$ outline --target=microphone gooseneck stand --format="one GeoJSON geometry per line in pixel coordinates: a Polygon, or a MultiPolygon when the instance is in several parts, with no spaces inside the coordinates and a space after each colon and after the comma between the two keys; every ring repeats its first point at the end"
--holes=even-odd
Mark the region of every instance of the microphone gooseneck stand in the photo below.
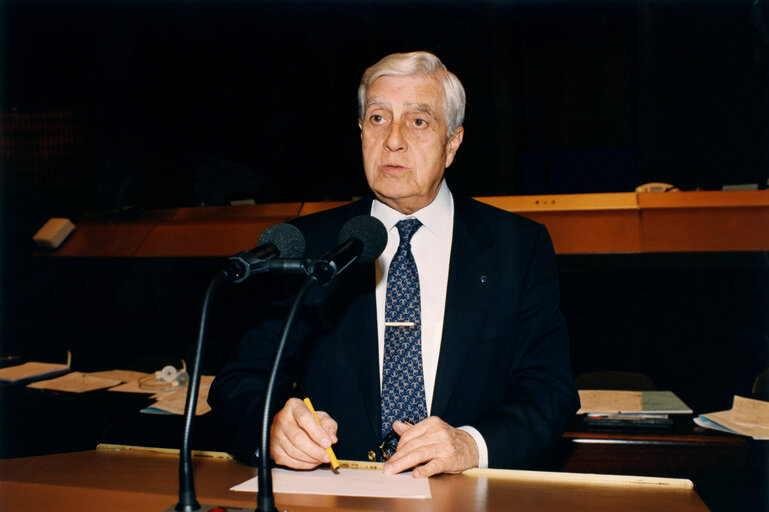
{"type": "Polygon", "coordinates": [[[230,258],[227,267],[212,278],[204,296],[199,331],[192,369],[192,374],[188,386],[185,406],[183,439],[179,459],[179,502],[166,512],[194,512],[202,509],[209,510],[220,507],[201,506],[196,497],[191,452],[192,427],[198,399],[200,384],[200,365],[204,345],[206,324],[212,296],[220,285],[228,281],[240,283],[252,275],[270,271],[268,262],[281,254],[288,258],[298,258],[304,253],[305,247],[304,238],[299,229],[292,225],[283,223],[268,227],[260,236],[257,247],[249,251],[242,252],[230,258]]]}
{"type": "Polygon", "coordinates": [[[291,273],[307,273],[307,278],[294,299],[282,332],[266,391],[261,436],[261,446],[259,454],[258,491],[256,512],[277,512],[275,508],[270,465],[271,461],[269,448],[270,436],[271,404],[277,375],[290,329],[307,293],[316,285],[324,285],[334,279],[354,262],[372,262],[382,253],[387,241],[387,232],[380,221],[368,215],[360,215],[347,221],[339,233],[340,245],[336,249],[311,263],[307,262],[300,265],[286,266],[285,270],[291,273]]]}
{"type": "Polygon", "coordinates": [[[197,404],[200,379],[200,363],[203,349],[205,329],[211,298],[220,285],[227,281],[230,277],[227,272],[221,271],[214,276],[211,281],[204,297],[198,339],[192,367],[192,374],[188,386],[185,408],[184,430],[182,446],[180,450],[179,467],[179,501],[173,510],[180,512],[192,512],[200,510],[201,506],[197,501],[195,493],[190,441],[192,434],[193,419],[197,404]]]}
{"type": "Polygon", "coordinates": [[[277,512],[274,505],[273,485],[271,476],[269,443],[270,437],[269,433],[271,404],[278,371],[290,329],[307,293],[320,281],[314,276],[310,274],[297,294],[292,304],[280,338],[266,392],[261,437],[261,446],[259,456],[258,485],[257,506],[256,512],[277,512]]]}

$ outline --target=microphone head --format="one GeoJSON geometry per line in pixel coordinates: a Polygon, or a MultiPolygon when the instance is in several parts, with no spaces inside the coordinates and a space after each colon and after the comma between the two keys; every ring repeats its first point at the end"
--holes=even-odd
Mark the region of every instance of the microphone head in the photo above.
{"type": "Polygon", "coordinates": [[[297,259],[303,257],[305,250],[305,240],[303,234],[296,226],[286,223],[269,226],[261,235],[258,240],[258,246],[269,244],[275,245],[279,252],[279,257],[285,259],[297,259]]]}
{"type": "Polygon", "coordinates": [[[363,245],[363,249],[358,259],[359,262],[364,263],[372,262],[377,259],[384,249],[387,243],[387,232],[383,224],[377,219],[369,215],[361,215],[349,219],[344,225],[340,231],[338,239],[340,244],[352,238],[360,240],[363,245]]]}

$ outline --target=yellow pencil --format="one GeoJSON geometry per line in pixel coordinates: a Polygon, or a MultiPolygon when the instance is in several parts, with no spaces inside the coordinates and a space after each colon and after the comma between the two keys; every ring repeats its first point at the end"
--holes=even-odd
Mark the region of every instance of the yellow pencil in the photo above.
{"type": "MultiPolygon", "coordinates": [[[[329,446],[326,450],[329,456],[332,469],[336,472],[340,465],[338,461],[332,448],[329,446]]],[[[303,398],[306,405],[313,414],[315,418],[319,425],[321,424],[319,420],[312,404],[309,398],[303,398]]]]}

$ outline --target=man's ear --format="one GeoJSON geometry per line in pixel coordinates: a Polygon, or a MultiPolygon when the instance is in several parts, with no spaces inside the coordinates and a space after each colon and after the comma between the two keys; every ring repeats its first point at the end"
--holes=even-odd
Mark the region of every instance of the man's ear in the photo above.
{"type": "Polygon", "coordinates": [[[362,137],[362,120],[359,119],[358,121],[358,125],[361,132],[361,139],[362,137]]]}
{"type": "Polygon", "coordinates": [[[446,144],[446,160],[445,167],[448,168],[452,163],[456,153],[463,140],[464,128],[461,126],[456,129],[454,134],[450,137],[446,144]]]}

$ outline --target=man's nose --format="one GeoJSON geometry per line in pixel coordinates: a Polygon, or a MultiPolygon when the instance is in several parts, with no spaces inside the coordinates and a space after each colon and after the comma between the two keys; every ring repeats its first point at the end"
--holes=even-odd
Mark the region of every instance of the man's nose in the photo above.
{"type": "Polygon", "coordinates": [[[406,149],[406,142],[402,132],[402,127],[400,123],[392,122],[389,131],[385,140],[385,147],[390,151],[398,151],[406,149]]]}

